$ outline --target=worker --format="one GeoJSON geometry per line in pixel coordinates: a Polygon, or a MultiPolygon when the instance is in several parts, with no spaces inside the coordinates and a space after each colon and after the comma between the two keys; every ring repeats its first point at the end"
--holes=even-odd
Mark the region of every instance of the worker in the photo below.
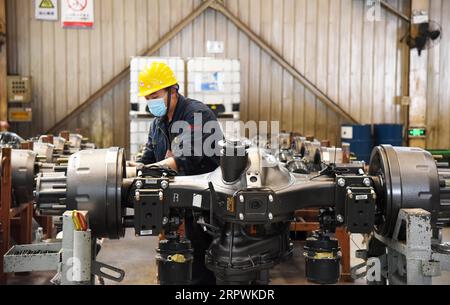
{"type": "MultiPolygon", "coordinates": [[[[223,139],[223,135],[214,113],[202,102],[186,98],[179,93],[179,85],[174,73],[167,64],[155,61],[139,74],[139,97],[144,97],[148,102],[148,109],[155,117],[150,129],[148,140],[142,156],[137,162],[146,165],[156,165],[166,167],[176,171],[181,175],[187,176],[204,174],[216,170],[220,163],[220,151],[218,142],[223,139]],[[206,153],[202,150],[206,141],[209,137],[213,137],[211,148],[215,153],[206,153]],[[179,123],[186,124],[190,130],[181,134],[178,128],[179,123]],[[206,124],[216,126],[213,130],[206,130],[206,124]],[[200,133],[201,137],[196,137],[195,133],[200,133]],[[200,153],[197,151],[200,146],[200,153]]],[[[213,273],[206,269],[204,262],[205,252],[212,241],[210,235],[206,234],[198,224],[192,213],[185,216],[185,226],[187,238],[191,241],[194,251],[193,276],[193,284],[210,284],[215,283],[215,278],[213,273]]]]}
{"type": "Polygon", "coordinates": [[[5,132],[9,130],[10,126],[8,122],[6,121],[0,121],[0,130],[1,132],[5,132]]]}

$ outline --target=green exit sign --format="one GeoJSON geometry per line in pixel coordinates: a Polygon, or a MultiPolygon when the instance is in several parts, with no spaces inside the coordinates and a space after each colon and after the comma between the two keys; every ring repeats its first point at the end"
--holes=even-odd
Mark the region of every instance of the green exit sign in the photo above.
{"type": "Polygon", "coordinates": [[[421,138],[426,137],[426,128],[410,128],[409,131],[409,137],[412,138],[421,138]]]}

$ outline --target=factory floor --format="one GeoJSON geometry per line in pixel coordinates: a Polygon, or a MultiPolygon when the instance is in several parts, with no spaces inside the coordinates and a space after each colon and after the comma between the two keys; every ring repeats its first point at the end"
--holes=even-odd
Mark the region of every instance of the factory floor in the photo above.
{"type": "MultiPolygon", "coordinates": [[[[98,261],[108,264],[126,271],[126,276],[121,285],[152,285],[156,284],[156,266],[154,256],[158,242],[157,238],[134,237],[134,230],[128,230],[125,238],[119,241],[107,240],[103,240],[102,249],[98,257],[98,261]]],[[[302,243],[299,241],[295,248],[293,258],[286,262],[275,267],[271,272],[271,284],[276,285],[302,285],[309,284],[305,278],[305,265],[302,253],[302,243]]],[[[17,284],[36,285],[48,285],[55,273],[40,272],[24,275],[13,275],[9,277],[8,283],[13,285],[17,284]]],[[[441,277],[433,279],[433,284],[446,284],[450,283],[450,272],[444,272],[441,277]]],[[[352,235],[352,254],[359,247],[361,247],[362,239],[359,235],[352,235]]],[[[450,228],[444,231],[444,242],[450,242],[450,228]]],[[[361,280],[351,284],[356,285],[364,285],[365,281],[361,280]]],[[[113,285],[118,284],[108,280],[104,280],[106,285],[113,285]]],[[[352,258],[352,266],[358,263],[358,259],[352,258]]]]}

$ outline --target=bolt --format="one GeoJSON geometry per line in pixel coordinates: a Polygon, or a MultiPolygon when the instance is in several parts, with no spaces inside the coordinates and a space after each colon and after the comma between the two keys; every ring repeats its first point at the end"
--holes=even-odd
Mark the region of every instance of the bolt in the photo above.
{"type": "Polygon", "coordinates": [[[163,201],[163,192],[159,192],[159,200],[162,201],[163,201]]]}
{"type": "Polygon", "coordinates": [[[245,199],[243,195],[240,195],[239,198],[240,202],[243,203],[245,202],[245,199]]]}
{"type": "Polygon", "coordinates": [[[167,217],[163,217],[162,224],[165,225],[169,222],[169,219],[167,217]]]}
{"type": "Polygon", "coordinates": [[[141,189],[143,186],[143,184],[141,180],[138,180],[136,183],[136,187],[137,189],[141,189]]]}
{"type": "Polygon", "coordinates": [[[169,183],[168,182],[164,180],[164,181],[161,182],[161,185],[162,189],[167,189],[169,185],[169,183]]]}
{"type": "Polygon", "coordinates": [[[371,180],[369,178],[365,178],[363,181],[363,182],[366,187],[370,187],[371,185],[371,180]]]}
{"type": "Polygon", "coordinates": [[[347,190],[349,191],[347,193],[349,198],[352,199],[353,198],[353,194],[351,190],[347,190]]]}
{"type": "Polygon", "coordinates": [[[140,195],[139,191],[136,191],[135,194],[135,199],[136,201],[140,201],[140,195]]]}
{"type": "Polygon", "coordinates": [[[138,175],[137,173],[138,177],[142,177],[143,176],[143,172],[142,171],[138,171],[138,175]]]}
{"type": "Polygon", "coordinates": [[[274,198],[273,195],[270,194],[268,198],[269,200],[269,202],[273,203],[274,202],[274,198]]]}
{"type": "Polygon", "coordinates": [[[339,214],[336,218],[339,223],[344,223],[344,217],[343,216],[339,214]]]}
{"type": "Polygon", "coordinates": [[[244,216],[241,212],[239,215],[239,218],[242,222],[244,220],[244,216]]]}
{"type": "Polygon", "coordinates": [[[346,183],[345,179],[341,178],[339,179],[338,180],[338,185],[341,187],[345,187],[346,183]]]}
{"type": "Polygon", "coordinates": [[[269,213],[268,216],[270,220],[273,220],[273,214],[271,213],[269,213]]]}

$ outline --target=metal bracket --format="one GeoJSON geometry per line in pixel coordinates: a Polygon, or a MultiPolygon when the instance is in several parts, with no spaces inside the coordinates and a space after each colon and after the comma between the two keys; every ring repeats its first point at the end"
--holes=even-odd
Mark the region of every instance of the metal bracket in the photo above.
{"type": "Polygon", "coordinates": [[[376,195],[374,189],[371,187],[348,187],[345,202],[345,220],[349,232],[356,233],[368,233],[372,232],[374,226],[375,212],[375,207],[376,195]]]}
{"type": "Polygon", "coordinates": [[[399,213],[392,239],[375,234],[375,238],[382,242],[387,248],[387,262],[388,272],[387,276],[391,284],[432,284],[432,278],[440,275],[442,270],[446,270],[449,268],[450,258],[449,254],[435,253],[432,249],[432,239],[431,214],[425,210],[419,209],[402,209],[399,213]],[[406,241],[401,241],[400,234],[404,227],[406,230],[406,241]]]}
{"type": "Polygon", "coordinates": [[[162,229],[163,225],[162,223],[164,214],[163,205],[163,190],[153,189],[154,190],[143,189],[136,191],[134,206],[135,208],[135,231],[136,235],[141,236],[158,236],[162,229]]]}
{"type": "Polygon", "coordinates": [[[247,224],[264,224],[268,222],[273,221],[274,215],[271,208],[275,201],[276,200],[275,195],[272,191],[268,190],[263,190],[253,191],[249,190],[247,191],[243,191],[236,194],[235,201],[237,202],[236,207],[236,221],[247,224]]]}
{"type": "Polygon", "coordinates": [[[91,266],[92,266],[91,273],[98,276],[102,278],[108,279],[118,283],[122,282],[125,276],[125,271],[121,269],[96,261],[92,261],[91,266]],[[118,274],[117,278],[113,276],[102,271],[102,269],[107,269],[118,274]]]}

